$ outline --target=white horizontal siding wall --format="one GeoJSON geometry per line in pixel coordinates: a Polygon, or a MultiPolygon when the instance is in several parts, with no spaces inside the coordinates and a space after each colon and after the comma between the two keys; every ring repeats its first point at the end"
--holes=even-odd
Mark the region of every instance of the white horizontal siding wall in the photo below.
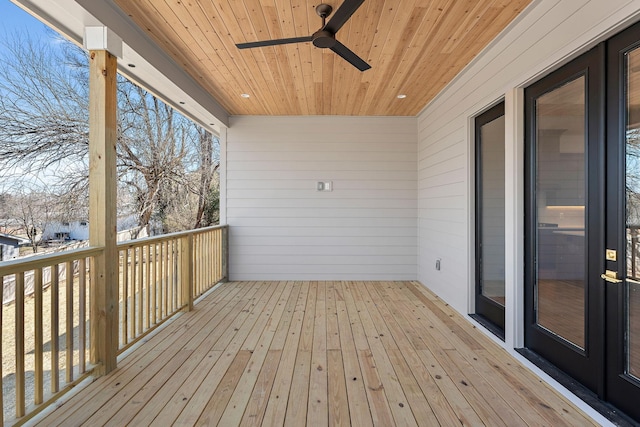
{"type": "MultiPolygon", "coordinates": [[[[418,116],[419,145],[418,149],[419,247],[418,280],[433,290],[461,313],[473,311],[473,151],[472,118],[518,88],[525,86],[559,65],[587,50],[637,19],[640,2],[624,0],[537,0],[418,116]],[[435,259],[442,259],[440,272],[435,269],[435,259]]],[[[507,194],[507,211],[513,214],[505,220],[512,234],[506,238],[515,239],[522,213],[517,200],[507,194]]],[[[507,253],[507,267],[512,269],[512,280],[510,284],[516,292],[521,283],[513,282],[521,279],[513,270],[515,265],[523,263],[518,247],[507,253]]],[[[514,163],[511,158],[508,162],[515,177],[523,177],[522,165],[519,161],[514,163]]],[[[521,144],[522,136],[507,133],[507,144],[521,144]]],[[[507,107],[507,121],[516,119],[507,107]]],[[[506,123],[508,129],[518,128],[514,121],[506,123]]],[[[513,146],[507,153],[514,153],[513,146]]]]}
{"type": "Polygon", "coordinates": [[[416,280],[417,273],[417,120],[413,118],[305,117],[264,117],[243,116],[231,118],[226,141],[226,215],[230,230],[230,277],[234,280],[416,280]],[[332,181],[333,192],[316,192],[317,181],[332,181]]]}

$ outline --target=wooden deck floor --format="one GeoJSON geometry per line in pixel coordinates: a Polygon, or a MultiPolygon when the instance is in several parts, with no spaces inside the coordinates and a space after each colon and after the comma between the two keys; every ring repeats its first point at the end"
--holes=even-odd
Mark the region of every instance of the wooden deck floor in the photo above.
{"type": "Polygon", "coordinates": [[[193,312],[184,314],[127,356],[113,374],[96,380],[41,421],[41,425],[90,426],[195,425],[274,425],[299,426],[376,425],[380,426],[527,425],[594,425],[593,421],[541,381],[421,285],[410,282],[230,282],[219,288],[197,305],[193,312]]]}

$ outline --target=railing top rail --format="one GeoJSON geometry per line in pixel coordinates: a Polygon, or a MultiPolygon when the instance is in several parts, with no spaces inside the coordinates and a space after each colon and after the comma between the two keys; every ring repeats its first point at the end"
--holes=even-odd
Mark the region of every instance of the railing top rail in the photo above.
{"type": "Polygon", "coordinates": [[[211,231],[218,229],[223,229],[228,228],[228,225],[217,225],[219,226],[214,226],[184,231],[177,232],[155,236],[146,237],[138,239],[119,242],[117,245],[118,249],[130,248],[135,247],[143,246],[150,243],[156,243],[183,237],[190,235],[202,234],[211,231]]]}
{"type": "Polygon", "coordinates": [[[90,247],[88,248],[82,248],[50,254],[36,256],[25,258],[20,258],[13,260],[0,262],[0,276],[6,276],[22,272],[36,269],[79,259],[94,256],[99,254],[105,249],[102,247],[90,247]]]}

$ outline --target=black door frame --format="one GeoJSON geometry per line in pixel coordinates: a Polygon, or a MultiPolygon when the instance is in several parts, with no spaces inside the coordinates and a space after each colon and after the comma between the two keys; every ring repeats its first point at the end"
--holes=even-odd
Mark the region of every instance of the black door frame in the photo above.
{"type": "Polygon", "coordinates": [[[604,289],[599,278],[604,269],[604,257],[599,248],[604,246],[604,219],[600,213],[604,206],[604,69],[605,47],[603,43],[548,75],[525,89],[525,293],[525,346],[549,361],[599,395],[603,396],[604,388],[603,374],[604,348],[604,289]],[[535,309],[536,260],[537,234],[536,190],[536,115],[535,102],[538,97],[584,75],[586,79],[586,109],[587,165],[587,188],[585,236],[588,240],[585,264],[587,268],[586,277],[585,318],[585,349],[581,349],[537,325],[535,309]]]}
{"type": "Polygon", "coordinates": [[[482,232],[483,228],[481,212],[482,212],[482,194],[483,190],[482,169],[482,150],[481,127],[505,115],[505,104],[503,100],[501,102],[475,118],[475,235],[475,314],[481,316],[493,325],[486,325],[504,341],[505,315],[505,307],[493,300],[483,295],[481,286],[482,272],[482,257],[483,253],[482,244],[482,232]],[[498,329],[494,331],[490,326],[493,326],[498,329]]]}

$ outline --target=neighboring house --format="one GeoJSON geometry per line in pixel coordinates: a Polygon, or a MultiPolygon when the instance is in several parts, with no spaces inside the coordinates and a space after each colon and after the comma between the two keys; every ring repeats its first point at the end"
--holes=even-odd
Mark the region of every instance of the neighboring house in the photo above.
{"type": "Polygon", "coordinates": [[[42,236],[42,241],[58,241],[81,240],[89,240],[89,224],[87,220],[74,220],[76,221],[62,222],[52,222],[46,226],[42,236]]]}
{"type": "MultiPolygon", "coordinates": [[[[89,222],[86,220],[77,220],[66,222],[53,222],[47,225],[43,233],[42,241],[47,242],[81,241],[89,239],[89,222]]],[[[133,215],[118,217],[117,223],[118,241],[130,240],[136,238],[147,237],[149,234],[146,229],[138,231],[137,224],[137,217],[133,215]]],[[[152,228],[156,230],[157,226],[152,228]]]]}
{"type": "Polygon", "coordinates": [[[28,244],[28,240],[19,237],[4,233],[0,233],[0,261],[5,261],[13,259],[19,257],[19,247],[24,244],[28,244]]]}

